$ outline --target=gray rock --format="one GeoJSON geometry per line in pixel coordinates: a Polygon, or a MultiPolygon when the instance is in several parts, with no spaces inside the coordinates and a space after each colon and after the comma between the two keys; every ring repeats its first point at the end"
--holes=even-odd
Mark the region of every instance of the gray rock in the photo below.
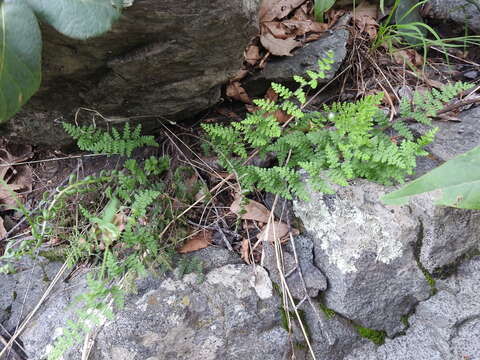
{"type": "MultiPolygon", "coordinates": [[[[327,282],[325,277],[319,269],[314,265],[313,256],[313,244],[311,239],[303,236],[299,236],[294,239],[298,262],[296,263],[292,244],[288,243],[283,252],[284,275],[286,275],[287,284],[292,295],[296,299],[300,300],[304,299],[306,295],[313,297],[317,297],[320,291],[324,291],[327,287],[327,282]],[[299,272],[300,270],[306,285],[307,295],[305,291],[299,272]]],[[[277,266],[277,263],[274,246],[268,242],[263,244],[264,266],[268,270],[270,277],[274,283],[280,285],[281,281],[277,266]]]]}
{"type": "Polygon", "coordinates": [[[26,256],[15,263],[15,274],[0,274],[0,282],[2,290],[0,296],[0,323],[10,332],[16,328],[19,324],[34,307],[49,285],[51,280],[60,268],[62,264],[49,262],[47,259],[40,257],[34,260],[26,256]]]}
{"type": "Polygon", "coordinates": [[[166,279],[129,301],[125,309],[119,313],[115,321],[107,323],[98,336],[92,359],[122,359],[126,358],[151,359],[232,359],[247,357],[253,359],[286,359],[289,349],[287,332],[280,326],[279,315],[279,300],[273,296],[261,301],[253,287],[254,279],[252,268],[245,265],[225,265],[206,274],[205,281],[199,284],[196,274],[186,275],[182,280],[166,279]]]}
{"type": "Polygon", "coordinates": [[[366,327],[386,331],[389,336],[402,330],[401,316],[410,312],[417,303],[428,298],[430,291],[429,287],[415,260],[412,246],[417,240],[421,225],[412,215],[408,207],[386,207],[378,199],[385,193],[386,187],[360,180],[345,188],[337,187],[337,195],[325,196],[314,191],[309,202],[294,201],[294,213],[302,220],[308,235],[313,240],[315,264],[328,278],[328,288],[324,294],[325,305],[346,317],[357,322],[366,327]]]}
{"type": "Polygon", "coordinates": [[[264,91],[269,87],[270,82],[286,83],[291,82],[294,75],[306,76],[306,70],[318,71],[318,60],[324,58],[326,54],[330,50],[334,52],[334,62],[330,71],[326,72],[326,78],[317,80],[320,83],[326,83],[332,79],[342,63],[346,55],[346,46],[349,38],[349,34],[348,30],[342,29],[338,29],[326,34],[326,35],[320,39],[307,44],[303,47],[295,51],[291,57],[272,58],[268,63],[263,71],[249,79],[244,88],[251,94],[255,96],[264,91]]]}
{"type": "MultiPolygon", "coordinates": [[[[250,40],[258,31],[258,16],[259,0],[226,1],[222,0],[161,0],[136,0],[131,7],[124,10],[121,18],[108,33],[100,37],[83,41],[68,39],[48,27],[43,26],[43,79],[41,91],[31,99],[25,108],[8,123],[1,126],[1,134],[21,142],[58,146],[66,143],[69,139],[63,131],[59,121],[72,121],[79,106],[95,110],[116,123],[133,116],[150,115],[150,119],[136,118],[131,120],[144,123],[144,127],[158,127],[158,119],[178,120],[190,116],[213,105],[220,100],[220,87],[242,66],[244,49],[250,40]]],[[[92,123],[92,113],[82,112],[78,118],[80,122],[92,123]]],[[[96,125],[106,126],[105,121],[101,120],[96,125]]]]}
{"type": "MultiPolygon", "coordinates": [[[[469,252],[480,247],[480,211],[466,210],[434,206],[435,194],[426,194],[412,198],[410,205],[414,213],[422,221],[423,231],[421,238],[423,243],[420,253],[420,261],[429,272],[438,272],[443,271],[445,267],[456,262],[469,252]]],[[[416,177],[421,175],[451,159],[478,146],[480,135],[480,107],[462,112],[459,116],[461,122],[452,122],[438,121],[433,124],[439,128],[435,141],[427,148],[432,156],[420,160],[416,173],[416,177]]],[[[425,125],[416,124],[412,128],[423,133],[426,129],[425,125]]]]}
{"type": "Polygon", "coordinates": [[[470,1],[468,0],[429,0],[429,10],[427,15],[431,18],[449,20],[458,23],[460,27],[466,26],[478,34],[480,31],[480,4],[475,0],[470,1]],[[475,1],[477,5],[474,5],[475,1]]]}
{"type": "Polygon", "coordinates": [[[431,194],[425,194],[415,197],[409,202],[414,215],[418,217],[422,223],[421,230],[419,237],[421,244],[419,259],[422,265],[431,273],[436,276],[442,272],[448,272],[447,267],[456,263],[460,260],[467,254],[474,251],[480,247],[480,211],[467,210],[448,207],[434,206],[435,196],[431,194]]]}
{"type": "Polygon", "coordinates": [[[415,313],[409,320],[411,325],[405,336],[401,336],[391,340],[387,339],[385,344],[377,348],[368,345],[357,349],[352,353],[345,360],[454,360],[461,359],[480,360],[480,300],[478,296],[480,289],[480,257],[476,257],[460,266],[455,276],[445,281],[439,282],[438,286],[440,290],[435,296],[417,306],[415,313]]]}

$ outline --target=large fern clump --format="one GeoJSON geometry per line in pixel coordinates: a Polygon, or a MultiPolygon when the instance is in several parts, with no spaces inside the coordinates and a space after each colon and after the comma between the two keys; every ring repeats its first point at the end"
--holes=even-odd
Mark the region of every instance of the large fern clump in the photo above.
{"type": "Polygon", "coordinates": [[[308,176],[308,182],[314,189],[327,193],[332,193],[331,184],[347,185],[350,179],[363,178],[386,185],[403,181],[405,177],[414,171],[417,156],[426,156],[425,146],[432,142],[437,128],[432,128],[421,136],[415,137],[404,121],[412,119],[431,126],[430,120],[445,104],[470,86],[462,83],[453,84],[426,94],[414,93],[412,104],[405,98],[400,105],[400,119],[391,123],[379,106],[384,94],[369,95],[354,103],[335,103],[316,112],[308,112],[303,109],[307,101],[307,88],[316,89],[319,79],[325,78],[325,71],[329,70],[333,61],[333,54],[329,52],[327,57],[318,62],[319,72],[307,71],[308,78],[296,76],[292,79],[300,86],[294,91],[278,83],[272,83],[272,88],[278,95],[279,101],[275,102],[264,99],[255,100],[259,110],[246,116],[244,120],[226,126],[217,124],[202,124],[203,128],[210,137],[222,163],[230,171],[236,173],[244,191],[263,190],[291,199],[295,196],[304,199],[308,198],[302,178],[305,172],[308,176]],[[276,165],[268,169],[248,164],[247,160],[251,151],[257,151],[261,157],[273,152],[276,157],[276,165]],[[292,117],[286,126],[279,123],[274,115],[280,109],[292,117]]]}

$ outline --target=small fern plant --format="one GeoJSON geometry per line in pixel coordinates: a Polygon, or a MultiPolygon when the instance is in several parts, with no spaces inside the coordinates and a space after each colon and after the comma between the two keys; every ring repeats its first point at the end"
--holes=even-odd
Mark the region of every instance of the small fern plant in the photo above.
{"type": "Polygon", "coordinates": [[[308,199],[303,178],[307,175],[309,184],[316,190],[327,193],[332,193],[331,183],[346,186],[351,179],[362,178],[388,185],[397,182],[403,182],[406,175],[412,174],[416,164],[416,157],[426,155],[425,146],[432,142],[437,129],[433,128],[416,138],[405,123],[410,118],[431,126],[430,120],[445,104],[470,86],[463,83],[450,84],[426,94],[415,93],[412,104],[407,100],[403,100],[400,106],[401,120],[390,122],[379,106],[384,94],[369,95],[354,103],[335,103],[330,106],[324,105],[322,111],[308,112],[304,110],[307,99],[307,90],[318,87],[318,79],[325,79],[325,71],[330,70],[334,55],[330,51],[326,57],[318,61],[319,71],[307,71],[307,77],[294,76],[293,80],[299,85],[294,91],[279,83],[272,83],[272,89],[278,94],[279,102],[264,99],[254,100],[259,110],[246,116],[244,120],[227,125],[213,124],[202,124],[203,128],[209,136],[222,165],[230,171],[236,173],[244,191],[263,190],[291,199],[296,196],[302,199],[308,199]],[[273,152],[276,156],[276,164],[268,169],[248,164],[247,160],[251,151],[257,151],[261,157],[273,152]],[[292,117],[283,127],[274,115],[280,109],[292,117]]]}
{"type": "Polygon", "coordinates": [[[134,149],[144,146],[158,146],[153,136],[149,136],[141,135],[141,125],[138,125],[132,130],[128,121],[124,127],[123,131],[119,132],[116,128],[112,128],[109,133],[92,125],[79,127],[68,123],[63,123],[64,130],[74,139],[75,139],[80,150],[96,153],[116,154],[126,156],[131,156],[134,149]]]}

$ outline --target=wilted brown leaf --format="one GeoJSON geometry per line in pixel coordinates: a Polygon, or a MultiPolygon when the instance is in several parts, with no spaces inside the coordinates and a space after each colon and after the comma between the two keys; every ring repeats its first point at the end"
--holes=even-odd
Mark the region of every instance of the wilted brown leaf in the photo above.
{"type": "Polygon", "coordinates": [[[249,200],[249,203],[242,207],[241,204],[242,200],[240,197],[236,197],[234,201],[230,207],[230,211],[234,213],[244,220],[251,220],[258,221],[263,223],[267,223],[270,216],[270,211],[262,204],[258,202],[253,200],[249,200]]]}
{"type": "Polygon", "coordinates": [[[370,39],[374,39],[377,35],[377,31],[378,25],[377,20],[378,8],[378,4],[371,4],[364,0],[355,9],[353,13],[353,20],[358,29],[362,32],[367,33],[370,39]]]}
{"type": "Polygon", "coordinates": [[[30,192],[32,189],[32,169],[27,165],[14,165],[29,159],[33,156],[30,146],[22,145],[18,145],[2,143],[0,150],[0,178],[9,186],[7,187],[0,183],[0,204],[1,204],[8,208],[15,207],[17,206],[17,197],[14,193],[21,192],[30,192]]]}
{"type": "Polygon", "coordinates": [[[250,264],[251,263],[250,258],[250,243],[248,239],[243,239],[242,242],[240,253],[241,254],[241,258],[248,264],[250,264]]]}
{"type": "Polygon", "coordinates": [[[207,247],[211,245],[212,241],[212,235],[213,237],[212,231],[208,230],[202,230],[195,234],[185,241],[183,245],[178,249],[178,253],[188,253],[196,251],[207,247]]]}
{"type": "Polygon", "coordinates": [[[288,225],[282,222],[279,222],[275,221],[275,222],[267,224],[257,236],[257,238],[261,241],[267,241],[274,242],[276,238],[277,239],[280,239],[284,237],[284,236],[288,234],[288,225]]]}
{"type": "Polygon", "coordinates": [[[7,232],[4,226],[4,222],[2,217],[0,217],[0,239],[3,239],[7,234],[7,232]]]}
{"type": "Polygon", "coordinates": [[[412,49],[401,49],[403,50],[399,50],[392,53],[394,60],[397,64],[402,64],[407,63],[416,66],[421,66],[423,63],[423,58],[416,50],[412,49]]]}
{"type": "Polygon", "coordinates": [[[258,46],[254,45],[249,45],[245,52],[244,58],[245,56],[245,61],[251,65],[255,65],[262,57],[260,56],[260,52],[258,46]]]}
{"type": "Polygon", "coordinates": [[[251,101],[248,95],[241,85],[239,81],[235,81],[230,83],[227,86],[226,91],[226,95],[236,100],[241,101],[245,103],[251,103],[251,101]]]}
{"type": "Polygon", "coordinates": [[[296,36],[300,36],[304,35],[309,32],[322,33],[328,29],[329,25],[325,23],[321,23],[310,20],[286,20],[282,22],[290,31],[292,33],[296,36]]]}
{"type": "Polygon", "coordinates": [[[288,15],[295,9],[299,7],[306,0],[263,0],[259,12],[259,16],[260,22],[271,21],[275,19],[282,19],[288,15]]]}
{"type": "Polygon", "coordinates": [[[268,33],[272,34],[275,38],[284,40],[295,36],[290,30],[287,26],[285,26],[283,22],[273,21],[269,22],[262,23],[261,29],[261,33],[264,34],[268,33]]]}
{"type": "Polygon", "coordinates": [[[269,32],[265,31],[260,35],[260,40],[263,46],[272,54],[278,56],[292,56],[291,51],[301,45],[302,43],[292,38],[283,39],[279,39],[275,37],[269,32]]]}

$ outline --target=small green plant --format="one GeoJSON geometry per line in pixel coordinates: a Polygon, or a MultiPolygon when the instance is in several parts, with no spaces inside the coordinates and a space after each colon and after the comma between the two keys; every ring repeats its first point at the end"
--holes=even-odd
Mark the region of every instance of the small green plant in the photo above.
{"type": "Polygon", "coordinates": [[[332,63],[333,54],[329,53],[325,59],[319,61],[319,72],[308,71],[308,79],[298,76],[292,78],[300,86],[294,91],[280,84],[272,83],[272,87],[279,96],[278,102],[262,99],[254,101],[260,110],[247,116],[244,120],[225,126],[217,124],[206,124],[202,125],[214,145],[223,166],[238,176],[238,180],[245,191],[264,190],[291,200],[295,195],[302,199],[308,198],[302,178],[308,175],[308,183],[316,190],[327,193],[332,193],[331,183],[346,186],[351,179],[363,178],[384,184],[403,182],[405,176],[411,174],[416,165],[416,157],[428,154],[423,150],[434,138],[437,129],[433,128],[416,139],[405,123],[405,119],[414,119],[430,126],[430,120],[443,105],[469,86],[461,83],[446,86],[441,90],[425,94],[415,93],[413,103],[405,99],[400,106],[401,119],[390,123],[384,112],[378,108],[384,94],[370,95],[354,103],[335,103],[330,106],[324,106],[322,112],[307,112],[302,109],[307,101],[306,89],[317,87],[318,79],[324,78],[332,63]],[[247,158],[252,150],[263,156],[273,152],[277,159],[277,164],[269,169],[248,164],[247,158]],[[273,114],[278,110],[282,110],[291,116],[291,121],[281,126],[273,114]]]}
{"type": "Polygon", "coordinates": [[[42,42],[38,20],[47,23],[64,35],[77,39],[85,39],[102,34],[109,30],[120,14],[119,10],[122,6],[122,0],[92,0],[88,1],[76,0],[38,0],[10,1],[0,0],[0,123],[5,122],[19,110],[39,88],[41,80],[41,58],[42,42]]]}
{"type": "MultiPolygon", "coordinates": [[[[36,214],[21,208],[30,223],[32,237],[15,246],[9,247],[1,259],[8,263],[25,255],[35,255],[40,246],[53,239],[62,239],[67,242],[58,251],[71,268],[81,262],[91,263],[94,269],[87,278],[88,290],[75,301],[76,319],[67,322],[62,335],[56,340],[48,360],[57,360],[98,323],[113,316],[113,309],[122,306],[124,294],[127,288],[132,287],[135,278],[146,273],[147,269],[172,270],[171,262],[172,250],[178,245],[176,229],[183,227],[181,221],[170,227],[171,220],[178,215],[169,193],[173,195],[180,185],[172,186],[164,180],[166,171],[171,171],[169,157],[152,157],[140,163],[136,159],[128,158],[121,169],[106,171],[81,179],[71,176],[68,184],[57,189],[53,195],[48,193],[44,194],[43,206],[36,214]],[[158,234],[162,233],[169,226],[164,239],[159,239],[158,234]]],[[[102,132],[91,127],[76,127],[65,125],[66,131],[75,138],[82,149],[96,152],[129,156],[135,148],[146,145],[159,146],[152,137],[140,136],[141,128],[137,127],[133,132],[127,123],[122,131],[102,132]]],[[[201,264],[193,260],[183,271],[201,271],[201,264]]],[[[182,202],[189,201],[181,197],[182,202]]],[[[181,179],[173,179],[178,183],[181,179]]]]}
{"type": "MultiPolygon", "coordinates": [[[[377,35],[372,44],[372,49],[376,49],[382,46],[386,48],[392,53],[400,49],[417,48],[422,48],[424,60],[431,46],[441,48],[447,54],[447,48],[465,47],[469,45],[480,45],[480,36],[474,35],[468,35],[450,38],[441,38],[439,34],[430,26],[423,21],[419,13],[420,7],[429,1],[427,0],[420,1],[412,0],[395,0],[393,7],[385,21],[380,24],[377,35]]],[[[381,1],[380,7],[384,10],[384,5],[381,1]]]]}

